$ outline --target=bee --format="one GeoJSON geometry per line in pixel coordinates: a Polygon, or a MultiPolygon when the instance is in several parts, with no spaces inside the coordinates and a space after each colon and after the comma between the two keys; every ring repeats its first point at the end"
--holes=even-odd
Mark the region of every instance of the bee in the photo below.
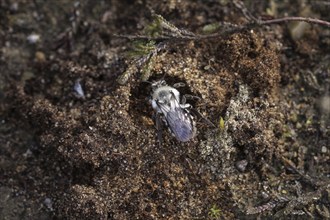
{"type": "Polygon", "coordinates": [[[151,97],[150,102],[152,106],[155,111],[154,115],[155,125],[157,130],[158,138],[161,143],[163,125],[165,124],[176,139],[181,142],[186,142],[190,140],[195,137],[196,133],[196,124],[190,110],[192,108],[190,104],[185,103],[185,99],[183,95],[183,100],[180,101],[180,92],[174,87],[178,87],[182,86],[182,83],[177,83],[172,87],[166,84],[165,80],[162,80],[151,83],[152,93],[151,97]]]}

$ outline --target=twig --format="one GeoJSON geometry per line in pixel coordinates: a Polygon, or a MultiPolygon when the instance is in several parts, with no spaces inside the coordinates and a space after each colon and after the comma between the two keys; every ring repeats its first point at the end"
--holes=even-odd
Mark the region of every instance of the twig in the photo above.
{"type": "Polygon", "coordinates": [[[288,168],[300,176],[305,183],[307,183],[315,188],[316,188],[320,185],[317,181],[306,174],[305,174],[296,168],[296,167],[292,161],[282,156],[278,155],[277,154],[277,158],[288,168]]]}
{"type": "Polygon", "coordinates": [[[126,38],[132,40],[153,40],[157,41],[172,40],[199,40],[217,38],[251,29],[257,28],[266,25],[270,25],[284,23],[293,21],[308,22],[306,23],[321,25],[330,28],[330,22],[314,18],[302,17],[285,17],[281,18],[267,20],[260,20],[253,22],[248,23],[244,25],[235,27],[228,29],[223,30],[214,34],[202,35],[197,34],[193,35],[177,35],[173,36],[163,35],[156,37],[149,36],[145,35],[115,35],[113,36],[126,38]]]}
{"type": "Polygon", "coordinates": [[[295,210],[303,209],[300,207],[304,207],[307,205],[313,202],[315,203],[322,198],[322,194],[330,188],[330,184],[329,181],[327,182],[325,182],[321,185],[320,185],[316,191],[306,193],[295,198],[293,198],[289,199],[289,200],[283,209],[279,211],[275,214],[275,217],[279,217],[284,215],[288,215],[292,214],[295,210]]]}
{"type": "Polygon", "coordinates": [[[284,18],[273,19],[264,21],[260,21],[260,25],[265,25],[276,24],[291,21],[297,21],[309,23],[314,24],[322,25],[326,26],[330,28],[330,22],[314,18],[302,17],[282,17],[284,18]]]}
{"type": "Polygon", "coordinates": [[[294,210],[299,210],[303,207],[310,203],[315,202],[321,199],[322,195],[322,193],[330,188],[330,183],[329,181],[321,184],[318,189],[312,192],[306,193],[297,197],[278,197],[262,205],[253,207],[248,207],[246,212],[248,215],[253,214],[257,214],[262,213],[266,211],[270,211],[276,208],[276,207],[281,206],[285,203],[285,207],[284,207],[275,214],[275,216],[279,217],[284,215],[286,216],[292,214],[294,210]]]}
{"type": "Polygon", "coordinates": [[[248,21],[253,22],[259,21],[258,20],[258,19],[252,15],[252,14],[246,7],[243,1],[237,0],[233,0],[232,2],[236,8],[238,8],[242,13],[248,20],[248,21]]]}

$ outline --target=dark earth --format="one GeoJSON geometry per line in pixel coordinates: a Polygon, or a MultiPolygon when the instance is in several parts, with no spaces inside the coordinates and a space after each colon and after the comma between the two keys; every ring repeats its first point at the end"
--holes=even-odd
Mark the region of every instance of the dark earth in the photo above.
{"type": "Polygon", "coordinates": [[[253,17],[264,20],[289,16],[313,17],[330,22],[330,5],[329,1],[297,0],[240,1],[212,0],[144,0],[100,1],[84,0],[78,1],[0,0],[0,219],[257,219],[330,219],[330,27],[300,22],[286,22],[236,31],[210,38],[183,38],[187,36],[208,35],[222,30],[244,26],[253,17]],[[189,142],[180,143],[164,128],[161,145],[153,121],[153,110],[149,102],[151,87],[145,80],[154,81],[163,78],[170,85],[181,82],[186,85],[178,91],[201,98],[188,101],[204,118],[197,118],[197,136],[189,142]],[[141,35],[153,38],[137,40],[141,35]],[[215,126],[204,122],[210,120],[215,126]]]}

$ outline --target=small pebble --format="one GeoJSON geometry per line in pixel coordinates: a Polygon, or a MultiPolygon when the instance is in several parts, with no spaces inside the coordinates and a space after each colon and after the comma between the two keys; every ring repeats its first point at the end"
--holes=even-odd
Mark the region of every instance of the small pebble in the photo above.
{"type": "Polygon", "coordinates": [[[326,153],[327,151],[327,147],[326,146],[322,146],[321,151],[322,153],[326,153]]]}
{"type": "Polygon", "coordinates": [[[241,171],[239,172],[244,172],[245,171],[248,164],[248,161],[246,160],[243,160],[236,162],[235,167],[236,165],[237,170],[241,171]]]}
{"type": "Polygon", "coordinates": [[[75,82],[74,86],[74,90],[77,97],[80,98],[84,99],[85,98],[85,94],[81,85],[80,80],[81,79],[77,79],[75,82]]]}
{"type": "Polygon", "coordinates": [[[39,63],[45,62],[46,61],[46,57],[44,53],[40,51],[37,51],[35,54],[35,61],[39,63]]]}
{"type": "Polygon", "coordinates": [[[53,209],[53,203],[51,199],[49,198],[45,198],[45,199],[43,203],[48,209],[52,211],[53,209]]]}
{"type": "Polygon", "coordinates": [[[40,39],[40,35],[36,34],[31,34],[27,37],[27,41],[31,44],[34,44],[38,42],[40,39]]]}

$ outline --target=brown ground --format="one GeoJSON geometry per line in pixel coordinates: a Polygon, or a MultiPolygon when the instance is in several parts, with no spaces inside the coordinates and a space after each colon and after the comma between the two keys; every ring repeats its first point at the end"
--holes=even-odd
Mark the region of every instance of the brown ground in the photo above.
{"type": "MultiPolygon", "coordinates": [[[[197,123],[198,134],[194,140],[187,143],[179,143],[165,130],[163,144],[159,147],[152,118],[153,111],[148,101],[150,85],[141,81],[139,71],[133,73],[122,86],[115,81],[128,68],[132,59],[126,55],[131,50],[130,41],[112,34],[139,34],[153,22],[146,4],[172,24],[195,33],[203,33],[207,25],[222,21],[238,24],[247,22],[245,17],[236,6],[226,1],[128,1],[80,1],[76,3],[69,1],[18,1],[2,0],[0,4],[0,56],[0,99],[0,219],[231,219],[235,218],[254,219],[258,216],[265,218],[317,219],[330,218],[330,91],[330,30],[317,25],[283,24],[250,30],[213,39],[192,41],[173,41],[153,58],[149,80],[156,80],[164,76],[169,85],[182,81],[187,85],[179,90],[184,94],[192,94],[203,99],[191,102],[195,108],[216,125],[215,129],[201,121],[197,123]],[[84,98],[78,96],[72,89],[79,79],[85,93],[84,98]],[[41,37],[35,42],[29,42],[28,38],[32,33],[41,37]],[[224,125],[218,122],[222,116],[224,125]]],[[[247,7],[254,16],[269,16],[299,15],[330,20],[329,5],[325,2],[293,1],[289,4],[281,1],[244,1],[247,7]]]]}

